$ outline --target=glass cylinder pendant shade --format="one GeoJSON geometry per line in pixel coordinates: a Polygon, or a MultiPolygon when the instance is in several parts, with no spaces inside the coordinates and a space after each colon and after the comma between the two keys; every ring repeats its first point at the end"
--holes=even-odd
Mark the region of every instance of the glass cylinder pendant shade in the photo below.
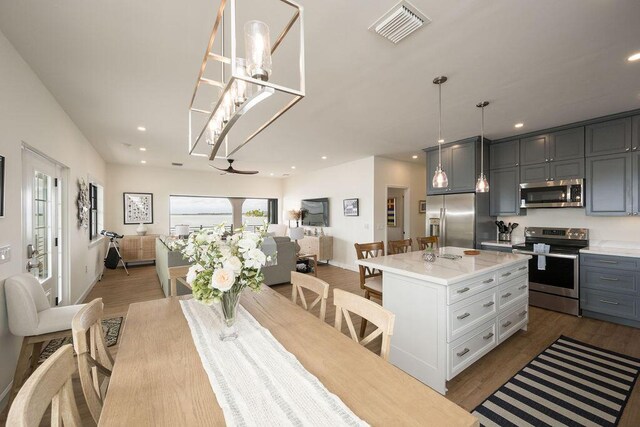
{"type": "MultiPolygon", "coordinates": [[[[246,82],[240,79],[236,79],[232,88],[232,95],[234,103],[236,107],[240,107],[247,99],[250,95],[248,90],[248,86],[246,82]]],[[[239,74],[243,76],[247,76],[246,69],[244,66],[238,66],[237,69],[239,74]]]]}
{"type": "Polygon", "coordinates": [[[244,25],[246,63],[246,69],[249,76],[253,78],[268,81],[272,70],[272,64],[269,28],[263,21],[251,20],[244,25]]]}
{"type": "Polygon", "coordinates": [[[489,184],[487,179],[484,173],[482,172],[481,172],[476,184],[476,192],[482,193],[490,191],[489,190],[489,184]]]}
{"type": "Polygon", "coordinates": [[[432,180],[432,186],[435,188],[444,188],[448,187],[448,180],[447,176],[445,172],[440,165],[439,165],[436,170],[432,180]]]}

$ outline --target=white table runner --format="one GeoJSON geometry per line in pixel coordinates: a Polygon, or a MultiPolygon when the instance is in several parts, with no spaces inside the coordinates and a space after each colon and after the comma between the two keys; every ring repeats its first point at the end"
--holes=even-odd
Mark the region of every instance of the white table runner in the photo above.
{"type": "Polygon", "coordinates": [[[239,305],[236,325],[239,335],[236,340],[225,342],[219,340],[218,334],[222,327],[223,321],[220,305],[206,306],[192,299],[180,301],[181,306],[190,328],[194,342],[219,404],[222,408],[227,425],[234,426],[296,425],[303,426],[335,426],[339,425],[366,426],[337,396],[328,391],[320,381],[303,367],[293,354],[289,353],[272,335],[267,329],[261,326],[251,314],[239,305]]]}

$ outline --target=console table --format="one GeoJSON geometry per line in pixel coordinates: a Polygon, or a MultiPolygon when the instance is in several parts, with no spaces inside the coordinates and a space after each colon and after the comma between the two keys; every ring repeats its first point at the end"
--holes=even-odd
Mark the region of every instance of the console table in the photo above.
{"type": "Polygon", "coordinates": [[[333,258],[333,236],[305,236],[304,238],[298,241],[300,248],[300,253],[308,255],[316,255],[318,260],[326,261],[327,262],[333,258]]]}
{"type": "Polygon", "coordinates": [[[133,262],[135,263],[150,262],[155,262],[156,258],[156,251],[155,242],[158,235],[150,235],[148,234],[143,236],[135,235],[125,235],[123,239],[120,242],[120,249],[123,260],[126,264],[133,262]]]}

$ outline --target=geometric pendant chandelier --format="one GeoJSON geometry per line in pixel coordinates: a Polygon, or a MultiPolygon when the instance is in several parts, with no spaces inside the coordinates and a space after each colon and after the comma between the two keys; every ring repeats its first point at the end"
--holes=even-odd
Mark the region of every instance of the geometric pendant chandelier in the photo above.
{"type": "Polygon", "coordinates": [[[219,158],[228,158],[247,144],[305,96],[305,72],[303,8],[291,0],[221,0],[206,51],[201,64],[189,108],[189,138],[188,145],[190,155],[208,157],[210,161],[219,158]],[[257,17],[256,1],[260,5],[278,6],[285,19],[279,32],[274,32],[275,26],[266,24],[264,16],[257,17]],[[289,50],[281,57],[274,53],[285,44],[289,50]],[[237,2],[246,8],[241,16],[237,7],[237,2]],[[286,77],[287,84],[281,83],[280,77],[286,77]],[[265,122],[260,117],[267,117],[265,122]]]}

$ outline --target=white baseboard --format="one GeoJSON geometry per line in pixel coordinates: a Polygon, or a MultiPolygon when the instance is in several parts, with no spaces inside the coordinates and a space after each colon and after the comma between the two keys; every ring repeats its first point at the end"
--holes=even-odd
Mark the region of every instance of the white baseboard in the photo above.
{"type": "Polygon", "coordinates": [[[356,272],[360,272],[357,266],[356,265],[346,264],[332,260],[328,263],[331,265],[344,269],[356,272]]]}
{"type": "Polygon", "coordinates": [[[81,304],[85,299],[100,279],[103,273],[99,273],[94,279],[90,285],[76,301],[74,304],[81,304]]]}

